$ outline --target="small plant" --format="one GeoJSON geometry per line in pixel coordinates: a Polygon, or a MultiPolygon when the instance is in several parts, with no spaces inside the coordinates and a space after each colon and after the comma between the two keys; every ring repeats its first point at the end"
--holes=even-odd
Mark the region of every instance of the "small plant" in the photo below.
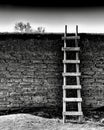
{"type": "Polygon", "coordinates": [[[36,32],[40,33],[44,33],[45,32],[45,28],[40,26],[40,27],[37,28],[36,32]]]}
{"type": "Polygon", "coordinates": [[[38,26],[36,30],[33,30],[29,22],[25,23],[21,22],[19,22],[15,24],[14,28],[16,32],[27,33],[35,32],[38,33],[44,33],[45,32],[45,28],[41,26],[39,28],[38,26]]]}
{"type": "Polygon", "coordinates": [[[29,32],[27,33],[32,32],[32,29],[30,23],[27,22],[26,24],[22,22],[18,22],[17,24],[16,22],[14,29],[15,27],[15,31],[22,32],[29,32]]]}

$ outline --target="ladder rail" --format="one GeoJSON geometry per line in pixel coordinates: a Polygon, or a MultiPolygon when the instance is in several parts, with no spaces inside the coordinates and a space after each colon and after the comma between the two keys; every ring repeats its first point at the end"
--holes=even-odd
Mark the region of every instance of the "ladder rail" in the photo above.
{"type": "MultiPolygon", "coordinates": [[[[64,112],[66,112],[66,102],[63,102],[63,124],[65,121],[66,115],[64,115],[64,112]]],[[[66,90],[64,88],[63,93],[63,98],[67,97],[66,96],[66,90]]],[[[66,37],[67,31],[67,26],[65,26],[65,30],[64,37],[66,37]]],[[[63,84],[66,85],[66,79],[67,78],[63,77],[63,84]]],[[[66,72],[66,64],[64,64],[64,70],[63,70],[65,74],[66,72]]],[[[64,39],[64,48],[66,48],[66,39],[64,39]]],[[[64,60],[66,60],[66,52],[64,50],[64,60]]]]}
{"type": "MultiPolygon", "coordinates": [[[[78,111],[81,112],[82,111],[81,102],[78,102],[78,111]]],[[[81,98],[81,91],[79,90],[77,90],[77,94],[78,98],[81,98]]],[[[77,85],[80,85],[80,78],[79,77],[75,77],[77,78],[77,85]]],[[[79,54],[80,53],[76,52],[76,60],[79,60],[79,54]]],[[[79,66],[80,65],[76,64],[76,68],[77,74],[79,71],[79,66]]],[[[76,27],[76,34],[74,35],[78,36],[78,24],[76,27]]],[[[75,46],[78,47],[78,42],[75,38],[75,46]]],[[[81,117],[79,117],[79,122],[81,119],[81,117]]]]}

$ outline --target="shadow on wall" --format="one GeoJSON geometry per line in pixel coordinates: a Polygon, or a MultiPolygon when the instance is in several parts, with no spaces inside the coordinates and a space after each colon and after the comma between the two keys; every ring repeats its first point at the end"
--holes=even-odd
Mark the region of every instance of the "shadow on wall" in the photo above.
{"type": "Polygon", "coordinates": [[[10,114],[25,113],[32,114],[33,115],[42,117],[47,118],[62,118],[62,107],[56,107],[58,108],[54,107],[20,107],[22,108],[17,108],[13,109],[5,110],[0,111],[0,115],[6,115],[10,114]]]}

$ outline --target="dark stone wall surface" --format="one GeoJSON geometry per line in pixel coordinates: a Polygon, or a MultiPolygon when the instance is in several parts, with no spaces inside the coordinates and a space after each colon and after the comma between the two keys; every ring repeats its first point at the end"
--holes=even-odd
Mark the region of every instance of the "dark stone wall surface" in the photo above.
{"type": "Polygon", "coordinates": [[[3,33],[0,37],[0,109],[16,108],[25,107],[37,107],[52,106],[56,107],[62,105],[62,74],[61,76],[62,70],[62,55],[61,48],[62,44],[61,37],[56,35],[52,36],[31,34],[30,35],[26,34],[7,34],[3,35],[3,33]]]}
{"type": "Polygon", "coordinates": [[[89,109],[96,108],[102,106],[104,106],[104,35],[102,34],[83,34],[81,35],[80,48],[81,46],[80,59],[81,60],[80,69],[82,74],[81,78],[82,90],[83,103],[83,107],[89,109]]]}
{"type": "MultiPolygon", "coordinates": [[[[26,107],[53,107],[55,108],[62,107],[62,91],[63,77],[62,79],[63,66],[62,62],[63,58],[63,53],[61,49],[63,45],[62,39],[63,34],[7,34],[1,33],[0,36],[0,110],[4,110],[11,109],[26,107]]],[[[80,54],[80,61],[81,59],[80,68],[81,74],[82,96],[83,100],[82,104],[83,110],[87,109],[87,110],[101,106],[104,106],[104,34],[79,34],[80,38],[79,45],[81,49],[80,54]]]]}

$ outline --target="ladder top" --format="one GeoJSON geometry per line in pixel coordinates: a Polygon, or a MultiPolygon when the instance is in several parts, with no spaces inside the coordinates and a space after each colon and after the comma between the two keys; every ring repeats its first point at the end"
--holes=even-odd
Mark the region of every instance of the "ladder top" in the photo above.
{"type": "Polygon", "coordinates": [[[69,40],[80,39],[80,36],[67,36],[65,37],[66,36],[62,37],[62,40],[66,40],[64,39],[69,40]]]}

